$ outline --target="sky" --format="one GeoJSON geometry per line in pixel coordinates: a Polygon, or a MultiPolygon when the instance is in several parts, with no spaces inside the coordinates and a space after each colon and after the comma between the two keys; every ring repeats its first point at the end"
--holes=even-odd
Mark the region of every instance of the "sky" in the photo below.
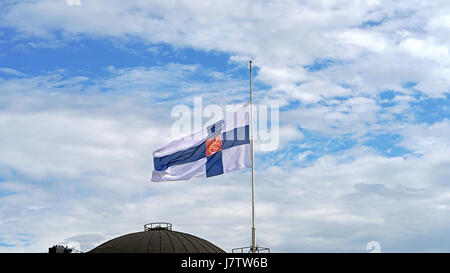
{"type": "Polygon", "coordinates": [[[161,221],[173,223],[173,229],[205,238],[230,253],[232,248],[249,246],[251,242],[251,183],[249,169],[210,178],[179,182],[151,183],[152,152],[170,141],[171,111],[177,104],[193,105],[195,97],[202,97],[204,105],[240,103],[248,100],[249,79],[248,62],[253,61],[254,100],[256,104],[279,105],[279,148],[273,151],[255,151],[256,201],[256,234],[258,244],[275,252],[369,252],[368,242],[378,242],[382,252],[450,252],[450,210],[450,3],[446,0],[425,1],[413,0],[315,0],[249,1],[243,0],[187,1],[51,0],[4,0],[0,5],[0,252],[46,252],[52,244],[66,244],[84,252],[119,235],[143,230],[143,224],[161,221]]]}

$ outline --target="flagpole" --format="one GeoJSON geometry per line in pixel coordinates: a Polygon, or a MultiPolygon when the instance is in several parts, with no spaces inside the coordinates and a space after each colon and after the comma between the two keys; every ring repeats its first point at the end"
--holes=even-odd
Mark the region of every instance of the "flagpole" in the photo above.
{"type": "Polygon", "coordinates": [[[252,170],[251,168],[252,188],[252,245],[251,249],[252,253],[256,253],[256,244],[255,223],[255,193],[254,172],[254,155],[253,134],[253,112],[252,108],[253,104],[252,89],[252,61],[249,61],[250,67],[250,113],[249,117],[250,121],[249,120],[250,126],[250,142],[251,160],[252,170]]]}

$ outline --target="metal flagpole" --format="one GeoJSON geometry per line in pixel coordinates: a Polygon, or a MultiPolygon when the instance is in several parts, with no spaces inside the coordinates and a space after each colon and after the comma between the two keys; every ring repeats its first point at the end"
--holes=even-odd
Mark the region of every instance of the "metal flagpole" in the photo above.
{"type": "MultiPolygon", "coordinates": [[[[267,252],[270,253],[270,248],[262,247],[257,246],[256,242],[255,223],[255,193],[254,170],[254,150],[253,127],[253,107],[252,84],[252,61],[249,61],[250,67],[250,97],[249,106],[250,104],[249,111],[249,125],[251,161],[251,168],[252,190],[252,229],[251,227],[252,233],[252,243],[250,247],[250,252],[253,253],[267,252]]],[[[239,252],[241,253],[249,247],[243,247],[239,248],[234,248],[232,253],[239,252]]]]}
{"type": "Polygon", "coordinates": [[[255,223],[255,193],[254,172],[254,158],[253,137],[253,114],[252,107],[253,103],[252,92],[252,61],[249,61],[250,65],[250,109],[249,107],[250,112],[249,119],[250,119],[249,124],[250,122],[250,143],[251,159],[252,171],[251,169],[252,187],[252,245],[251,249],[252,253],[256,253],[256,244],[255,223]]]}

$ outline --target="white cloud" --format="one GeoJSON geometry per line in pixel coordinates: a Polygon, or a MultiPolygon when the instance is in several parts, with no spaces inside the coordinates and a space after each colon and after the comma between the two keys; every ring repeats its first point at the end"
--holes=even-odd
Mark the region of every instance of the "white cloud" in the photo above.
{"type": "Polygon", "coordinates": [[[25,76],[25,74],[21,72],[11,68],[3,67],[1,68],[0,69],[0,73],[2,73],[10,75],[17,76],[22,77],[20,76],[25,76]]]}
{"type": "Polygon", "coordinates": [[[443,62],[444,64],[448,64],[449,50],[448,45],[437,45],[432,41],[425,41],[417,39],[412,38],[408,38],[400,43],[399,48],[403,49],[412,55],[416,57],[423,58],[429,58],[435,61],[439,62],[443,62]]]}
{"type": "Polygon", "coordinates": [[[404,138],[401,144],[406,147],[418,153],[425,153],[432,151],[443,156],[442,160],[446,159],[443,153],[450,147],[450,141],[448,137],[450,133],[450,121],[446,119],[444,120],[430,125],[426,124],[410,125],[404,127],[401,131],[401,133],[404,138]]]}
{"type": "Polygon", "coordinates": [[[353,29],[351,30],[347,30],[337,34],[337,40],[345,46],[354,46],[369,50],[369,51],[373,51],[377,53],[381,53],[387,46],[387,42],[385,37],[380,33],[359,29],[353,29]]]}
{"type": "Polygon", "coordinates": [[[250,57],[260,69],[257,79],[271,86],[271,97],[286,97],[312,103],[321,98],[348,94],[335,86],[343,83],[354,86],[353,93],[375,93],[386,88],[400,87],[406,82],[416,82],[419,90],[432,96],[439,96],[449,91],[448,72],[448,40],[442,37],[442,27],[446,25],[446,10],[450,9],[447,1],[430,2],[418,1],[375,2],[358,0],[346,2],[326,1],[284,1],[280,2],[216,1],[212,4],[196,1],[86,1],[80,6],[70,6],[62,1],[50,0],[16,3],[8,7],[1,24],[14,27],[26,33],[46,37],[52,37],[52,30],[62,30],[64,38],[70,40],[79,35],[90,35],[96,37],[118,37],[124,39],[137,35],[150,43],[167,43],[175,47],[193,47],[198,49],[223,51],[232,54],[231,59],[246,63],[250,57]],[[312,64],[317,59],[329,59],[341,61],[332,65],[322,73],[315,74],[306,72],[303,66],[312,64]],[[311,92],[298,87],[300,82],[320,90],[311,92]]]}
{"type": "Polygon", "coordinates": [[[70,178],[85,173],[94,172],[100,169],[107,172],[109,168],[119,169],[119,167],[127,173],[127,162],[134,161],[147,161],[149,150],[156,142],[152,142],[158,134],[158,129],[152,129],[152,123],[134,118],[121,120],[109,118],[82,116],[78,113],[66,113],[59,111],[52,111],[48,113],[7,114],[0,114],[1,127],[9,129],[1,133],[3,152],[0,161],[1,166],[12,166],[19,172],[36,178],[52,176],[70,178]],[[111,165],[114,161],[116,165],[111,165]],[[107,166],[103,165],[107,162],[107,166]]]}
{"type": "Polygon", "coordinates": [[[344,101],[330,101],[328,105],[315,105],[305,108],[291,110],[281,113],[281,118],[297,125],[305,129],[330,135],[350,134],[356,137],[361,136],[370,130],[375,130],[377,118],[376,114],[380,107],[373,99],[362,97],[355,97],[344,101]]]}
{"type": "MultiPolygon", "coordinates": [[[[79,6],[69,6],[63,1],[44,0],[18,3],[7,7],[1,22],[2,26],[11,26],[27,34],[55,40],[52,30],[62,30],[63,39],[71,41],[79,36],[128,38],[138,35],[150,44],[163,42],[178,47],[225,51],[232,55],[231,60],[246,63],[250,57],[259,69],[256,79],[269,86],[269,90],[259,91],[261,101],[275,101],[285,105],[294,100],[300,100],[303,107],[280,113],[282,143],[303,138],[295,126],[327,135],[347,135],[358,138],[373,130],[395,130],[405,138],[401,144],[416,153],[412,156],[386,158],[366,147],[359,146],[336,155],[323,155],[309,167],[299,168],[269,166],[271,162],[264,162],[265,169],[257,169],[257,223],[258,241],[276,251],[365,251],[366,242],[377,239],[386,251],[407,250],[408,241],[421,241],[411,250],[423,250],[434,233],[448,233],[449,191],[446,183],[450,176],[449,169],[448,120],[433,125],[389,124],[379,124],[377,93],[388,89],[402,92],[404,104],[394,106],[385,117],[407,112],[412,91],[402,86],[408,82],[417,82],[416,89],[431,97],[439,97],[449,91],[448,41],[442,31],[447,27],[445,13],[435,17],[435,5],[447,11],[448,1],[398,1],[394,3],[366,1],[289,1],[275,2],[215,1],[213,5],[199,1],[85,1],[79,6]],[[306,68],[318,59],[334,61],[314,72],[306,68]]],[[[225,73],[205,73],[215,80],[209,84],[189,78],[203,68],[197,65],[168,64],[156,67],[110,68],[108,78],[68,77],[61,71],[16,79],[0,80],[2,90],[0,120],[2,131],[0,165],[4,173],[18,172],[0,183],[0,189],[17,193],[1,197],[0,218],[2,243],[18,245],[12,248],[0,247],[2,251],[43,251],[53,243],[80,241],[80,247],[90,248],[101,240],[141,229],[145,222],[165,220],[174,223],[176,229],[206,238],[227,250],[248,243],[250,209],[249,204],[250,189],[248,172],[236,173],[203,181],[157,184],[147,184],[151,169],[151,150],[167,141],[160,132],[167,128],[167,102],[192,102],[192,94],[210,96],[226,89],[231,91],[225,100],[243,99],[249,83],[234,79],[225,73]],[[108,90],[108,96],[102,94],[102,88],[108,90]]],[[[299,160],[309,155],[286,151],[299,160]]],[[[18,75],[19,71],[6,69],[6,73],[18,75]]],[[[437,250],[448,251],[448,246],[438,246],[437,250]]],[[[159,52],[149,45],[149,51],[159,52]]]]}
{"type": "MultiPolygon", "coordinates": [[[[2,165],[8,164],[36,181],[42,176],[54,178],[47,182],[10,181],[1,183],[1,188],[18,193],[4,197],[0,208],[2,231],[1,237],[6,243],[18,245],[13,248],[2,247],[2,251],[45,251],[50,245],[61,242],[74,244],[78,242],[83,251],[118,235],[140,230],[146,222],[162,220],[172,222],[175,229],[206,238],[227,250],[248,243],[250,211],[250,177],[247,171],[204,180],[158,184],[148,183],[150,164],[149,152],[160,139],[146,133],[152,127],[143,119],[119,118],[112,113],[99,119],[99,116],[79,115],[51,110],[51,114],[33,113],[17,115],[2,115],[2,122],[16,120],[16,126],[11,126],[2,150],[33,156],[36,160],[28,164],[4,159],[2,165]],[[33,135],[36,142],[28,140],[24,134],[25,126],[32,128],[42,127],[47,129],[33,135]],[[72,145],[78,148],[55,154],[54,149],[72,145]],[[66,167],[77,166],[78,173],[63,173],[66,167]],[[47,164],[38,175],[33,170],[47,164]],[[25,239],[15,233],[31,234],[25,239]],[[7,146],[14,146],[18,151],[11,151],[7,146]],[[93,153],[89,146],[97,147],[93,153]]],[[[405,130],[405,135],[415,136],[407,140],[408,147],[416,147],[423,157],[400,157],[386,158],[362,147],[347,151],[335,156],[324,156],[309,167],[299,169],[274,167],[256,170],[257,201],[256,205],[258,242],[274,251],[365,251],[365,245],[372,240],[377,239],[386,251],[401,249],[402,240],[424,240],[438,229],[448,227],[448,211],[441,208],[448,205],[450,193],[445,183],[450,176],[444,160],[450,149],[444,145],[449,125],[447,121],[433,126],[405,130]],[[421,144],[425,137],[432,137],[436,139],[433,143],[421,144]]],[[[352,104],[363,103],[365,99],[356,99],[352,104]]],[[[137,109],[135,104],[130,109],[137,109]]]]}

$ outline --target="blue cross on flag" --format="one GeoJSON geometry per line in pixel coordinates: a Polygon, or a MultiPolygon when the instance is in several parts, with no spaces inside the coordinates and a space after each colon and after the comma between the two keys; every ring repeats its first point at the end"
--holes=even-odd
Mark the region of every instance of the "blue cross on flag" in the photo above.
{"type": "Polygon", "coordinates": [[[238,108],[235,112],[227,113],[226,118],[219,121],[190,136],[175,140],[153,152],[154,170],[152,174],[152,181],[156,182],[182,180],[186,180],[196,178],[210,177],[241,169],[251,168],[251,160],[249,130],[249,119],[248,102],[238,108]]]}

